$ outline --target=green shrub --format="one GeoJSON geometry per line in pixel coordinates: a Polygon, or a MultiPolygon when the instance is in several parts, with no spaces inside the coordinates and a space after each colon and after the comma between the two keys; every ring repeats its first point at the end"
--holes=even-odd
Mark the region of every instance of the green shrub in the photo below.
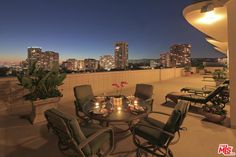
{"type": "Polygon", "coordinates": [[[185,66],[184,69],[185,72],[191,72],[191,66],[185,66]]]}
{"type": "Polygon", "coordinates": [[[27,74],[22,74],[17,76],[20,85],[29,90],[29,94],[27,94],[23,97],[27,100],[35,101],[36,100],[41,99],[45,99],[55,97],[60,97],[63,95],[62,94],[58,88],[58,86],[62,85],[65,78],[66,78],[66,74],[63,74],[65,73],[60,74],[59,69],[55,66],[53,67],[51,71],[47,71],[41,68],[37,67],[36,66],[36,61],[28,70],[27,74]]]}

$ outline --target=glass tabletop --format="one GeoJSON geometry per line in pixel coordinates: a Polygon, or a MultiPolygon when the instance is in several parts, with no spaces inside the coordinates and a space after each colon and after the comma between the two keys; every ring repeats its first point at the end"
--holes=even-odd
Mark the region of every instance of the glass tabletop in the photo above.
{"type": "Polygon", "coordinates": [[[141,99],[135,98],[131,98],[131,99],[124,96],[118,97],[110,96],[106,96],[108,97],[96,97],[92,100],[87,102],[84,106],[83,110],[86,115],[92,119],[108,122],[130,122],[136,119],[138,119],[143,117],[147,115],[147,107],[145,101],[141,99]]]}

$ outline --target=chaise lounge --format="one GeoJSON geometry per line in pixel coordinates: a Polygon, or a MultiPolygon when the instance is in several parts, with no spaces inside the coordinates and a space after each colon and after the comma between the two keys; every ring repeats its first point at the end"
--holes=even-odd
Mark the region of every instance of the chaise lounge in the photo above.
{"type": "MultiPolygon", "coordinates": [[[[181,92],[192,93],[196,94],[205,95],[210,93],[216,89],[218,87],[216,86],[205,85],[203,88],[197,88],[189,87],[185,87],[181,89],[181,92]]],[[[221,85],[226,84],[224,85],[229,85],[229,79],[226,79],[225,81],[220,84],[221,85]]]]}
{"type": "Polygon", "coordinates": [[[169,99],[176,103],[179,101],[177,100],[184,100],[192,102],[196,104],[197,103],[202,104],[203,106],[210,102],[211,103],[215,105],[220,105],[222,109],[223,108],[224,108],[226,103],[229,101],[228,89],[228,85],[224,85],[226,84],[218,86],[214,91],[205,96],[198,95],[194,94],[189,94],[178,92],[172,92],[166,95],[166,103],[168,100],[169,99]]]}

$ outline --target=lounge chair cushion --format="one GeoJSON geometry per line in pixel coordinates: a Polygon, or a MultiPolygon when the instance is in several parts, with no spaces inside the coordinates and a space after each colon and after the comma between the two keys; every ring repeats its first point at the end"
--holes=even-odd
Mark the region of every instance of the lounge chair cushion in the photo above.
{"type": "MultiPolygon", "coordinates": [[[[89,144],[92,152],[92,154],[94,154],[100,150],[103,145],[103,144],[108,143],[106,142],[110,140],[110,138],[111,138],[109,133],[108,132],[104,133],[100,136],[99,136],[89,144]]],[[[88,125],[82,126],[81,125],[81,129],[85,136],[88,137],[95,133],[99,130],[103,128],[102,127],[98,125],[89,123],[86,124],[88,125]]]]}
{"type": "MultiPolygon", "coordinates": [[[[87,138],[98,131],[100,129],[102,129],[102,127],[98,125],[94,124],[86,123],[86,125],[81,125],[81,128],[77,120],[72,116],[68,114],[66,114],[56,109],[51,109],[45,112],[46,115],[49,116],[51,123],[52,121],[54,126],[55,125],[65,132],[69,129],[70,135],[64,134],[64,136],[70,136],[74,138],[78,144],[78,145],[87,138]],[[62,124],[66,124],[68,126],[66,126],[62,124]]],[[[95,154],[98,152],[102,145],[108,141],[109,141],[110,135],[109,133],[105,133],[101,135],[103,136],[99,136],[94,140],[87,146],[84,147],[83,152],[89,157],[93,154],[95,154]]]]}
{"type": "Polygon", "coordinates": [[[146,127],[147,126],[154,127],[156,126],[157,127],[166,131],[174,133],[176,130],[176,126],[177,126],[181,116],[181,114],[179,110],[174,110],[168,120],[166,124],[163,123],[154,119],[150,118],[147,120],[142,120],[135,126],[134,133],[135,134],[145,139],[151,143],[158,146],[162,146],[166,143],[169,138],[169,135],[167,135],[159,130],[158,129],[146,127]],[[142,126],[138,124],[146,125],[146,126],[142,126]]]}
{"type": "Polygon", "coordinates": [[[190,94],[179,92],[172,92],[166,95],[166,100],[167,98],[171,100],[177,104],[178,102],[179,97],[182,96],[189,96],[190,94]]]}
{"type": "Polygon", "coordinates": [[[94,95],[92,89],[90,85],[82,85],[74,87],[74,93],[76,100],[76,104],[77,104],[80,111],[82,111],[82,106],[88,101],[94,98],[94,95]]]}
{"type": "MultiPolygon", "coordinates": [[[[82,141],[86,139],[86,138],[81,129],[77,120],[72,116],[68,114],[62,112],[57,109],[53,109],[55,108],[51,109],[45,112],[50,112],[45,114],[48,114],[52,116],[49,116],[54,118],[52,119],[55,119],[54,123],[60,120],[58,117],[62,118],[67,125],[68,128],[70,128],[71,136],[75,139],[78,144],[82,142],[82,141]]],[[[83,150],[85,154],[90,154],[91,150],[90,150],[89,146],[86,146],[83,150]]]]}
{"type": "Polygon", "coordinates": [[[177,104],[176,103],[175,110],[179,110],[181,113],[180,127],[182,125],[183,121],[185,118],[189,109],[190,103],[189,102],[184,100],[180,100],[177,104]]]}
{"type": "Polygon", "coordinates": [[[204,93],[202,94],[207,94],[211,93],[214,89],[209,89],[197,88],[189,87],[185,87],[181,89],[181,92],[195,93],[198,94],[198,93],[201,94],[204,93]]]}
{"type": "Polygon", "coordinates": [[[134,93],[135,97],[136,97],[140,98],[144,100],[152,98],[153,92],[153,86],[148,84],[138,84],[136,85],[135,94],[134,93]]]}

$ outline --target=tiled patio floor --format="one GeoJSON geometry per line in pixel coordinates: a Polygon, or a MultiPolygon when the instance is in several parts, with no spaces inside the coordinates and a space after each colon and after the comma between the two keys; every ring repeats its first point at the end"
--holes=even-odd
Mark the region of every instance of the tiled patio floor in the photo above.
{"type": "MultiPolygon", "coordinates": [[[[57,138],[52,133],[48,133],[45,124],[32,125],[24,119],[19,118],[19,116],[30,111],[30,107],[28,106],[14,108],[13,106],[9,112],[0,112],[0,157],[44,157],[42,156],[50,157],[61,157],[66,156],[57,149],[57,138]]],[[[189,129],[182,132],[180,141],[175,145],[171,146],[174,156],[179,157],[212,157],[223,156],[221,155],[217,155],[217,149],[219,144],[224,143],[236,147],[236,130],[212,123],[203,120],[203,116],[189,112],[189,113],[183,125],[189,129]]],[[[165,101],[164,98],[167,93],[173,91],[179,91],[180,88],[186,86],[201,87],[205,84],[209,84],[209,82],[202,82],[202,76],[183,77],[175,79],[153,83],[154,87],[154,110],[170,113],[172,108],[161,105],[165,101]]],[[[126,140],[121,140],[117,143],[117,147],[113,156],[118,157],[135,157],[134,152],[128,152],[135,149],[130,136],[124,139],[126,140]]],[[[59,108],[69,113],[74,115],[74,104],[61,104],[59,108]]],[[[133,93],[134,89],[126,89],[123,94],[129,94],[133,93]]],[[[165,118],[155,116],[155,118],[161,119],[165,118]]],[[[225,126],[228,122],[228,118],[225,123],[225,126]]],[[[229,106],[226,107],[229,111],[229,106]]]]}

